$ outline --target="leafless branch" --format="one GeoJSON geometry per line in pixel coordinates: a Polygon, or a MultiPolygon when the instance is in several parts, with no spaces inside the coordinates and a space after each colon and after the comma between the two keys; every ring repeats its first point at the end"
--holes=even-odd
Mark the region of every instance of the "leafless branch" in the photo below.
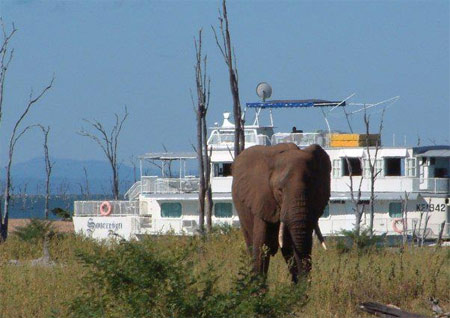
{"type": "Polygon", "coordinates": [[[348,166],[349,174],[349,179],[350,183],[348,186],[350,191],[351,199],[352,202],[354,207],[353,208],[355,215],[355,231],[359,236],[360,232],[361,222],[362,216],[364,212],[365,207],[363,204],[361,210],[360,207],[361,197],[362,193],[361,191],[363,179],[363,175],[361,175],[361,176],[357,190],[357,194],[355,198],[355,193],[353,179],[353,169],[350,162],[349,158],[347,156],[345,157],[347,168],[348,166]]]}
{"type": "Polygon", "coordinates": [[[45,218],[48,219],[49,213],[49,209],[50,187],[50,178],[53,166],[53,164],[50,160],[49,157],[48,140],[48,136],[50,131],[50,127],[49,125],[46,129],[43,125],[38,125],[42,131],[44,135],[44,145],[43,143],[45,160],[46,176],[46,188],[45,203],[44,210],[45,218]]]}
{"type": "Polygon", "coordinates": [[[100,121],[94,120],[93,121],[86,119],[83,120],[90,125],[94,132],[88,131],[82,128],[78,133],[79,135],[90,138],[92,140],[102,149],[109,162],[113,173],[112,184],[112,192],[115,200],[119,199],[119,165],[117,160],[118,142],[124,123],[128,117],[129,114],[126,105],[124,108],[124,114],[121,116],[114,112],[115,123],[109,133],[100,121]]]}
{"type": "Polygon", "coordinates": [[[236,60],[235,51],[231,43],[231,38],[229,28],[229,21],[227,11],[226,1],[223,0],[222,5],[222,11],[219,10],[219,26],[222,43],[221,44],[216,29],[212,27],[216,43],[221,53],[228,68],[230,88],[233,99],[233,114],[235,122],[235,134],[234,157],[244,150],[245,146],[244,125],[244,121],[241,108],[239,94],[238,77],[238,73],[236,65],[236,60]]]}
{"type": "Polygon", "coordinates": [[[367,114],[367,109],[365,105],[364,110],[364,122],[366,130],[366,135],[365,133],[366,141],[366,150],[368,158],[369,169],[370,175],[370,222],[369,226],[370,236],[372,237],[374,233],[373,228],[374,220],[375,190],[375,183],[377,178],[381,171],[377,169],[376,165],[378,158],[378,153],[381,146],[381,133],[383,128],[384,116],[386,108],[383,108],[379,124],[378,131],[378,137],[376,137],[375,145],[375,149],[373,158],[372,159],[370,136],[370,115],[367,114]]]}
{"type": "Polygon", "coordinates": [[[210,80],[207,76],[207,56],[202,54],[202,31],[200,28],[198,35],[198,39],[194,38],[194,44],[196,56],[194,67],[195,71],[195,78],[197,97],[197,103],[195,106],[193,95],[191,90],[191,96],[197,123],[197,147],[192,145],[193,149],[197,152],[199,168],[199,228],[201,233],[204,233],[205,215],[206,214],[207,231],[210,231],[212,227],[211,210],[212,212],[212,198],[210,182],[210,156],[208,155],[207,136],[206,115],[209,107],[210,93],[210,80]]]}
{"type": "Polygon", "coordinates": [[[7,71],[12,60],[14,55],[14,49],[8,50],[8,46],[11,39],[14,35],[17,30],[13,22],[11,31],[7,31],[3,21],[0,17],[0,22],[2,30],[3,39],[2,44],[0,50],[0,124],[2,118],[3,108],[4,88],[6,76],[7,71]]]}

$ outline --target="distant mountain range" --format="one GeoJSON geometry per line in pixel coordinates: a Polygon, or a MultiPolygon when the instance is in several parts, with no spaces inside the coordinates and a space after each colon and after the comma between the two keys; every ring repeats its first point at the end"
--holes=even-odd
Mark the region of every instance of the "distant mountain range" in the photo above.
{"type": "MultiPolygon", "coordinates": [[[[90,160],[85,161],[69,159],[54,159],[54,165],[52,171],[51,180],[52,194],[81,194],[82,191],[86,191],[86,179],[84,170],[86,168],[89,191],[92,194],[111,194],[111,188],[112,172],[108,161],[90,160]]],[[[32,159],[28,161],[16,164],[12,166],[12,176],[14,191],[15,193],[42,194],[45,192],[45,182],[46,178],[44,157],[32,159]]],[[[119,169],[120,191],[123,195],[135,180],[133,167],[121,164],[119,169]]],[[[150,174],[157,175],[159,172],[155,166],[154,171],[150,170],[150,174]]],[[[0,171],[0,179],[3,183],[4,171],[0,171]]],[[[137,167],[136,174],[136,178],[139,178],[139,167],[137,167]]]]}

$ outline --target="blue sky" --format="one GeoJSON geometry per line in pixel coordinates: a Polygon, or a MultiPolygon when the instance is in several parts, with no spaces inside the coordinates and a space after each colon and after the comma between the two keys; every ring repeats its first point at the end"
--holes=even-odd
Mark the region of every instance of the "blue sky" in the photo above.
{"type": "MultiPolygon", "coordinates": [[[[4,120],[0,128],[0,157],[4,163],[6,153],[5,146],[14,121],[26,103],[31,88],[38,92],[55,73],[54,87],[31,112],[26,124],[39,122],[51,126],[50,151],[54,158],[104,159],[100,149],[91,141],[76,134],[83,125],[82,118],[99,119],[107,125],[113,123],[113,112],[121,112],[126,104],[130,114],[122,135],[119,156],[126,162],[130,156],[150,151],[161,151],[163,143],[169,150],[191,150],[190,144],[195,141],[195,121],[189,90],[194,87],[194,53],[193,38],[200,28],[204,27],[204,50],[208,55],[208,68],[212,83],[209,123],[221,122],[222,112],[231,109],[232,102],[226,69],[213,37],[211,25],[218,26],[218,1],[14,1],[3,0],[0,4],[0,14],[8,25],[13,21],[19,30],[11,43],[16,53],[8,74],[4,107],[4,120]]],[[[254,88],[259,81],[271,82],[274,99],[297,99],[308,98],[341,99],[355,92],[354,102],[374,102],[400,95],[400,100],[386,112],[383,142],[391,146],[394,132],[398,143],[403,143],[405,134],[408,144],[415,145],[419,135],[422,143],[449,144],[450,101],[449,64],[449,1],[444,1],[228,1],[232,38],[238,62],[241,102],[258,101],[254,88]]],[[[325,122],[317,110],[284,110],[275,112],[276,125],[281,130],[288,130],[293,126],[305,130],[326,129],[325,122]]],[[[42,136],[37,131],[26,136],[17,147],[16,158],[18,162],[42,155],[42,136]]],[[[340,111],[330,118],[332,128],[346,130],[346,122],[340,111]]],[[[354,116],[352,121],[356,130],[363,130],[362,116],[354,116]]]]}

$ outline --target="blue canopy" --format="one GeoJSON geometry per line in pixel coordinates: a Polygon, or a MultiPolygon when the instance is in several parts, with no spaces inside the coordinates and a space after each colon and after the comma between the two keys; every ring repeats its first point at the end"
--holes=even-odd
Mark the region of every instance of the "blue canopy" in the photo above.
{"type": "Polygon", "coordinates": [[[246,103],[246,106],[250,108],[285,108],[318,107],[326,107],[343,106],[347,105],[345,101],[331,101],[315,99],[310,99],[306,100],[275,100],[263,102],[246,103]]]}

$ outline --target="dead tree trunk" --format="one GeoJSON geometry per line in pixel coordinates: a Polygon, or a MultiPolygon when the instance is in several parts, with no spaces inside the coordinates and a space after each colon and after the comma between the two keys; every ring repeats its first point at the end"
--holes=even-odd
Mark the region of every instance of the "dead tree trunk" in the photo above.
{"type": "Polygon", "coordinates": [[[14,35],[17,30],[12,23],[12,30],[8,33],[2,19],[0,17],[0,23],[1,25],[3,38],[0,50],[0,125],[2,120],[3,108],[4,88],[6,77],[7,71],[11,62],[13,58],[14,53],[14,49],[8,49],[9,42],[14,35]]]}
{"type": "Polygon", "coordinates": [[[402,233],[403,241],[403,245],[406,245],[407,241],[407,234],[408,226],[407,228],[408,220],[408,206],[409,196],[407,192],[405,190],[405,196],[403,200],[402,201],[402,217],[403,229],[402,233]]]}
{"type": "MultiPolygon", "coordinates": [[[[2,19],[0,17],[0,22],[2,30],[2,34],[3,38],[0,50],[0,126],[2,122],[3,112],[3,107],[4,89],[7,71],[11,62],[13,58],[14,50],[12,49],[8,49],[9,42],[14,35],[17,30],[12,23],[12,30],[8,33],[2,19]]],[[[1,200],[0,201],[0,239],[5,240],[7,236],[8,226],[8,214],[2,211],[1,200]]],[[[6,193],[6,180],[5,183],[5,187],[2,192],[6,193]]],[[[6,196],[2,198],[6,203],[6,196]]]]}
{"type": "Polygon", "coordinates": [[[219,10],[219,20],[220,24],[219,26],[221,34],[221,39],[222,43],[220,43],[217,33],[214,27],[212,27],[217,45],[221,52],[225,62],[228,68],[230,87],[233,99],[233,112],[235,123],[235,133],[234,137],[235,141],[234,146],[234,159],[245,149],[244,120],[242,114],[240,102],[238,82],[238,73],[236,65],[236,58],[234,50],[231,43],[231,38],[229,28],[229,22],[227,12],[226,1],[223,0],[222,5],[222,11],[219,10]]]}
{"type": "Polygon", "coordinates": [[[9,205],[11,197],[11,188],[12,184],[11,177],[11,169],[13,160],[13,156],[16,144],[21,137],[30,129],[36,125],[28,126],[21,131],[19,129],[22,122],[29,112],[32,106],[51,88],[53,84],[54,79],[53,77],[48,86],[43,89],[40,94],[33,98],[33,94],[31,92],[29,97],[29,101],[25,109],[15,124],[9,142],[8,155],[8,159],[6,169],[5,183],[4,200],[4,205],[2,218],[0,224],[0,234],[2,241],[6,240],[7,236],[9,213],[9,205]]]}
{"type": "Polygon", "coordinates": [[[383,317],[387,318],[391,317],[408,318],[428,318],[425,316],[404,311],[396,307],[382,304],[374,302],[366,302],[360,304],[359,307],[361,310],[377,316],[379,317],[383,317]]]}
{"type": "Polygon", "coordinates": [[[121,117],[115,113],[115,123],[109,134],[101,123],[96,120],[92,121],[85,119],[83,120],[90,124],[96,133],[89,132],[83,129],[77,133],[81,135],[89,138],[98,144],[107,158],[112,170],[112,193],[115,201],[119,199],[119,164],[117,160],[118,143],[119,137],[123,127],[123,125],[128,116],[127,106],[125,108],[124,115],[121,117]]]}
{"type": "Polygon", "coordinates": [[[357,193],[356,198],[354,192],[353,175],[353,171],[349,160],[348,157],[345,157],[347,166],[349,171],[349,176],[350,182],[349,186],[351,197],[352,202],[354,206],[355,220],[355,226],[354,230],[357,235],[359,236],[361,231],[360,226],[361,228],[361,222],[362,216],[364,212],[365,205],[362,205],[362,208],[360,209],[361,194],[361,189],[363,180],[363,176],[361,174],[361,177],[357,191],[357,193]]]}
{"type": "Polygon", "coordinates": [[[191,93],[194,110],[196,114],[197,124],[197,151],[199,167],[199,175],[200,179],[199,184],[199,224],[200,232],[204,233],[205,215],[206,213],[206,219],[207,231],[210,231],[212,226],[212,217],[211,213],[213,204],[212,199],[210,179],[210,160],[207,143],[207,132],[206,115],[208,110],[210,97],[210,79],[206,76],[207,57],[202,55],[202,30],[199,30],[199,38],[194,41],[196,53],[195,75],[197,98],[196,106],[191,93]]]}
{"type": "MultiPolygon", "coordinates": [[[[370,198],[369,202],[370,210],[370,216],[369,227],[370,237],[372,238],[374,234],[373,228],[374,224],[374,217],[375,193],[375,183],[377,178],[381,171],[382,170],[377,169],[376,165],[378,158],[378,153],[381,146],[381,141],[377,138],[375,145],[375,150],[373,158],[370,149],[370,145],[371,143],[369,138],[370,134],[370,115],[367,115],[366,107],[364,109],[364,120],[366,131],[366,148],[368,159],[370,178],[370,198]]],[[[383,128],[383,122],[384,118],[385,108],[383,108],[378,131],[378,133],[380,136],[383,128]]]]}
{"type": "Polygon", "coordinates": [[[49,213],[49,208],[50,188],[50,178],[53,166],[53,163],[51,163],[49,158],[48,141],[48,135],[50,130],[50,126],[49,125],[46,129],[43,125],[39,125],[44,135],[44,145],[43,143],[45,159],[46,179],[46,184],[45,205],[44,209],[45,215],[45,219],[48,219],[49,213]]]}
{"type": "Polygon", "coordinates": [[[90,189],[88,175],[87,169],[84,165],[83,167],[85,183],[85,189],[84,193],[85,199],[89,199],[91,194],[90,193],[90,189]]]}
{"type": "Polygon", "coordinates": [[[204,162],[205,190],[205,197],[206,195],[205,201],[206,223],[208,232],[212,231],[212,214],[213,206],[212,195],[212,191],[210,179],[211,175],[211,152],[208,148],[207,143],[207,132],[206,119],[205,117],[202,123],[203,129],[203,147],[204,159],[203,157],[204,162]]]}

